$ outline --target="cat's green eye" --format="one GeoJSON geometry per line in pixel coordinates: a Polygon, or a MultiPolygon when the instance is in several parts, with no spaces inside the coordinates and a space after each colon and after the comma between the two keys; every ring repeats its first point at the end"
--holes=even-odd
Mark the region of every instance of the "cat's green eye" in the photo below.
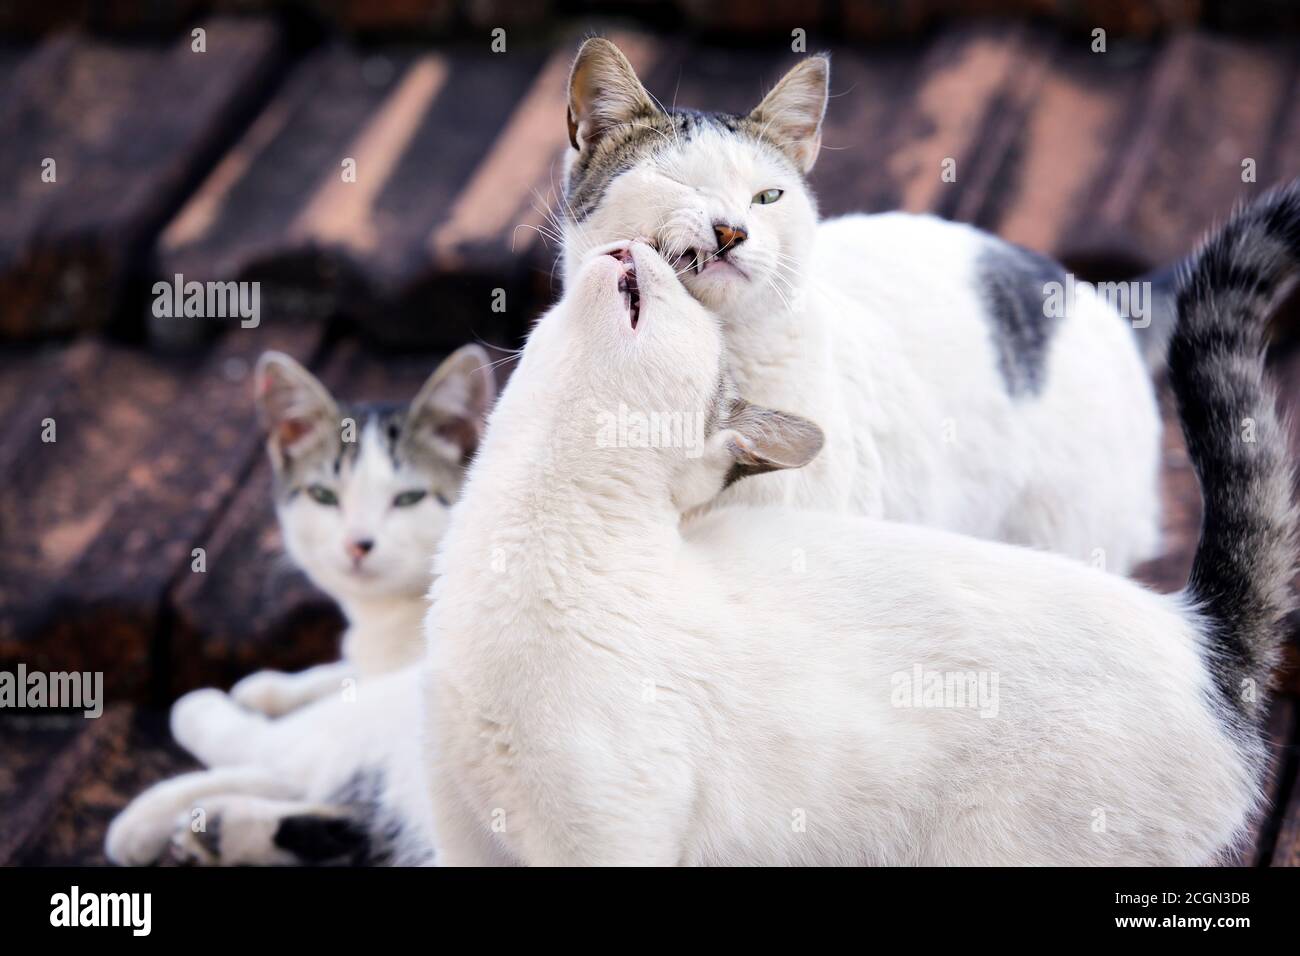
{"type": "Polygon", "coordinates": [[[315,484],[307,487],[307,493],[313,500],[322,505],[327,506],[336,506],[339,502],[337,495],[332,491],[319,484],[315,484]]]}
{"type": "Polygon", "coordinates": [[[752,202],[756,204],[770,204],[776,202],[783,194],[783,190],[778,188],[769,188],[758,193],[753,197],[752,202]]]}
{"type": "Polygon", "coordinates": [[[423,490],[412,490],[397,494],[393,500],[394,507],[406,507],[411,506],[419,502],[426,496],[427,492],[423,490]]]}

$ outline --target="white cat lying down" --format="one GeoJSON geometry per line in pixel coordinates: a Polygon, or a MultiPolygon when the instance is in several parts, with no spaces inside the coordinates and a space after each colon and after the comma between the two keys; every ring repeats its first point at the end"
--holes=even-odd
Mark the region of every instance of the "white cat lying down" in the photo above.
{"type": "Polygon", "coordinates": [[[728,384],[719,323],[686,293],[665,261],[642,243],[593,255],[534,333],[497,407],[438,555],[430,616],[429,761],[440,862],[454,864],[1207,864],[1233,846],[1256,803],[1263,755],[1257,725],[1295,560],[1289,466],[1258,356],[1259,310],[1300,252],[1300,202],[1294,189],[1238,216],[1203,252],[1184,292],[1169,365],[1194,463],[1205,489],[1207,522],[1187,591],[1168,597],[1060,557],[901,524],[788,510],[728,508],[683,525],[679,517],[743,475],[808,463],[821,447],[814,424],[739,401],[728,384]],[[622,406],[645,412],[705,415],[705,448],[623,447],[598,438],[599,425],[622,406]],[[1254,421],[1254,443],[1239,440],[1239,421],[1254,421]],[[950,678],[952,696],[933,693],[934,678],[950,678]]]}
{"type": "Polygon", "coordinates": [[[341,402],[301,365],[282,353],[263,354],[257,369],[257,402],[268,433],[267,451],[274,470],[276,511],[288,552],[300,568],[339,604],[348,619],[341,660],[294,673],[260,670],[237,683],[228,695],[209,689],[181,698],[173,709],[173,733],[179,743],[212,769],[164,782],[135,799],[110,830],[106,853],[118,863],[149,864],[165,851],[174,830],[181,855],[212,864],[418,860],[430,857],[433,843],[422,828],[427,815],[406,807],[404,783],[414,775],[416,750],[408,728],[417,725],[414,677],[392,680],[386,676],[421,659],[431,558],[495,393],[486,352],[468,344],[445,359],[409,404],[341,402]],[[387,798],[385,786],[401,792],[387,798]]]}
{"type": "Polygon", "coordinates": [[[421,667],[414,666],[358,682],[353,698],[332,694],[274,719],[241,707],[220,690],[202,690],[184,696],[173,709],[172,728],[177,741],[211,769],[193,772],[159,783],[139,796],[112,822],[106,840],[106,854],[114,863],[145,866],[159,859],[172,843],[177,856],[207,865],[277,865],[331,863],[411,865],[430,861],[433,851],[426,787],[419,750],[421,667]]]}

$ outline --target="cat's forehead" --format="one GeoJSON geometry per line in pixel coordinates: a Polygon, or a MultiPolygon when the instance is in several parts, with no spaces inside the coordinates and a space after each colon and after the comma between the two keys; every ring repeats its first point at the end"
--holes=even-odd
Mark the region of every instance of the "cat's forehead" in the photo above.
{"type": "Polygon", "coordinates": [[[403,405],[376,403],[357,404],[342,407],[339,440],[333,450],[332,472],[339,477],[345,477],[364,465],[372,471],[381,463],[396,472],[403,467],[402,436],[406,425],[408,410],[403,405]]]}
{"type": "Polygon", "coordinates": [[[290,494],[310,484],[348,485],[361,479],[403,481],[410,480],[438,485],[454,485],[460,470],[441,455],[432,438],[411,427],[410,409],[407,405],[392,403],[354,403],[339,405],[338,429],[309,456],[289,462],[282,478],[281,493],[290,494]]]}
{"type": "Polygon", "coordinates": [[[664,120],[668,137],[659,137],[657,152],[666,153],[696,154],[721,148],[734,155],[753,155],[766,152],[775,145],[767,140],[767,130],[763,123],[749,115],[702,111],[678,108],[666,114],[664,120]]]}
{"type": "MultiPolygon", "coordinates": [[[[748,189],[752,185],[744,180],[756,174],[781,168],[783,164],[778,154],[754,135],[737,135],[719,127],[709,127],[701,130],[691,138],[665,146],[653,154],[651,164],[665,175],[689,185],[707,186],[714,185],[748,189]]],[[[753,122],[745,119],[740,121],[748,126],[753,122]]]]}
{"type": "Polygon", "coordinates": [[[576,221],[583,221],[601,204],[612,184],[629,171],[654,168],[694,185],[722,181],[728,176],[747,175],[752,169],[768,165],[789,166],[777,146],[768,140],[763,125],[749,116],[678,108],[668,112],[657,112],[610,131],[596,148],[583,153],[572,163],[567,180],[566,210],[576,221]]]}

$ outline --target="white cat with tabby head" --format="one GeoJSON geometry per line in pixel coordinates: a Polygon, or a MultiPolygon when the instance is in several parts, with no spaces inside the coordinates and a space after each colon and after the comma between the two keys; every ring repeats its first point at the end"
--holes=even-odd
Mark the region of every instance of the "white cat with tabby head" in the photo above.
{"type": "MultiPolygon", "coordinates": [[[[878,516],[1058,551],[1121,572],[1156,552],[1159,510],[1157,488],[1160,421],[1133,327],[1105,301],[1081,287],[1071,303],[1049,293],[1069,280],[1059,265],[970,227],[909,214],[857,215],[821,222],[807,180],[821,146],[830,72],[828,58],[813,56],[796,65],[748,115],[662,108],[643,86],[620,51],[605,39],[586,41],[573,66],[569,94],[569,159],[565,181],[564,266],[570,284],[595,248],[644,237],[674,264],[690,294],[717,314],[726,332],[731,375],[749,399],[815,420],[826,433],[827,449],[808,467],[737,484],[719,502],[779,503],[878,516]]],[[[1143,341],[1160,342],[1154,327],[1142,331],[1143,341]]]]}

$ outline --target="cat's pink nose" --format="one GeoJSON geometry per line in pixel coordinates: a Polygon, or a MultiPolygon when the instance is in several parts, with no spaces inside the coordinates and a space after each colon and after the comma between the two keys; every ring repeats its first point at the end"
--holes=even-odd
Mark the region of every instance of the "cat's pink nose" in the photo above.
{"type": "Polygon", "coordinates": [[[714,225],[714,231],[719,253],[723,254],[744,242],[747,238],[747,231],[742,227],[719,223],[714,225]]]}
{"type": "Polygon", "coordinates": [[[374,541],[370,539],[359,539],[350,541],[344,546],[347,552],[354,562],[359,562],[373,549],[374,541]]]}

